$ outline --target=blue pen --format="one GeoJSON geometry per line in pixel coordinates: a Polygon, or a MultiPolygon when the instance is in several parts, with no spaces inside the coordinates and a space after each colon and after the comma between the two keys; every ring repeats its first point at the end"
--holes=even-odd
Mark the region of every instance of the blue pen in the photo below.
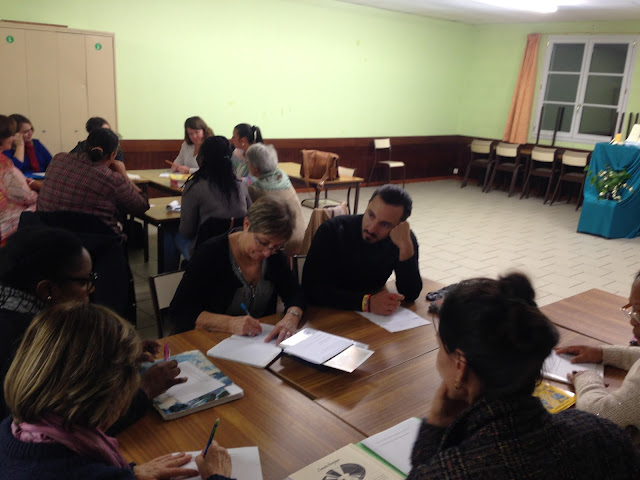
{"type": "Polygon", "coordinates": [[[221,418],[217,418],[212,429],[209,439],[203,454],[203,457],[205,457],[210,446],[212,442],[221,418]]]}
{"type": "Polygon", "coordinates": [[[242,301],[241,306],[241,307],[245,313],[249,316],[251,316],[251,315],[248,309],[244,303],[242,301]]]}

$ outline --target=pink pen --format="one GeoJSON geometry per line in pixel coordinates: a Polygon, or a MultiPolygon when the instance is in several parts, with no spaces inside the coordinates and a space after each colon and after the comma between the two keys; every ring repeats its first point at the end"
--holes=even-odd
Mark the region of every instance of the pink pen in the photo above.
{"type": "Polygon", "coordinates": [[[170,344],[166,343],[164,345],[164,361],[167,362],[169,358],[170,354],[170,350],[169,345],[170,344]]]}

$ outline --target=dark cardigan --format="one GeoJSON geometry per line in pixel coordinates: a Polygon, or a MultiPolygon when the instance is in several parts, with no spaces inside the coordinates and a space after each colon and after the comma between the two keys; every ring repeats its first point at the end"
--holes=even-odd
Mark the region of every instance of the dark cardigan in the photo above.
{"type": "MultiPolygon", "coordinates": [[[[170,315],[175,325],[174,334],[194,329],[197,317],[204,311],[221,314],[225,312],[234,297],[234,292],[243,285],[233,271],[229,258],[229,238],[227,234],[223,234],[207,241],[198,247],[191,259],[170,306],[170,315]]],[[[281,296],[286,309],[293,305],[304,309],[304,300],[302,292],[289,266],[287,258],[280,251],[267,258],[267,265],[265,279],[274,282],[275,290],[269,301],[265,315],[276,313],[277,297],[281,296]]]]}

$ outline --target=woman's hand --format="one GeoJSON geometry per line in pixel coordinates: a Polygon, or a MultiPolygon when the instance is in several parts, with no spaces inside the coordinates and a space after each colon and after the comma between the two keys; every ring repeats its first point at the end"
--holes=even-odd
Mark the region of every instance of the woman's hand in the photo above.
{"type": "Polygon", "coordinates": [[[168,362],[158,362],[147,369],[141,376],[140,387],[145,393],[150,400],[163,393],[171,387],[177,384],[183,383],[187,381],[187,377],[178,377],[180,371],[177,360],[172,360],[168,362]]]}
{"type": "Polygon", "coordinates": [[[184,165],[180,165],[174,162],[172,165],[171,170],[175,172],[189,174],[190,172],[190,167],[184,165]]]}
{"type": "Polygon", "coordinates": [[[19,133],[19,132],[14,135],[13,144],[14,142],[14,147],[23,147],[25,143],[24,140],[22,133],[19,133]]]}
{"type": "Polygon", "coordinates": [[[580,345],[571,346],[556,348],[555,350],[557,354],[571,354],[576,355],[571,359],[571,363],[601,363],[603,359],[603,351],[601,347],[596,347],[580,345]]]}
{"type": "Polygon", "coordinates": [[[200,475],[203,479],[207,479],[212,475],[218,474],[227,477],[231,477],[231,472],[232,468],[231,459],[226,449],[218,445],[217,441],[213,441],[210,446],[205,457],[201,454],[196,457],[195,461],[199,471],[200,475]]]}
{"type": "Polygon", "coordinates": [[[244,335],[253,336],[260,334],[262,330],[259,320],[256,319],[248,315],[244,316],[238,317],[232,317],[229,323],[229,329],[232,333],[240,335],[244,335]]]}
{"type": "Polygon", "coordinates": [[[426,420],[429,424],[439,427],[447,428],[452,422],[468,405],[465,401],[459,400],[453,400],[449,397],[445,383],[443,382],[435,393],[430,412],[426,420]]]}
{"type": "Polygon", "coordinates": [[[300,317],[297,316],[288,312],[287,312],[283,318],[276,324],[274,328],[265,339],[265,342],[269,342],[274,338],[276,338],[276,345],[278,345],[284,340],[290,337],[296,332],[300,317]]]}
{"type": "Polygon", "coordinates": [[[39,180],[27,179],[28,185],[29,186],[31,190],[38,192],[41,190],[42,184],[42,180],[39,180]]]}
{"type": "Polygon", "coordinates": [[[134,473],[137,480],[159,480],[170,479],[174,477],[190,477],[198,475],[199,471],[188,468],[179,468],[191,461],[191,456],[184,453],[181,453],[176,455],[170,454],[158,457],[146,463],[134,467],[134,473]]]}
{"type": "Polygon", "coordinates": [[[155,357],[159,353],[161,346],[157,341],[153,340],[142,340],[141,343],[142,348],[142,352],[139,360],[143,362],[153,362],[155,357]]]}

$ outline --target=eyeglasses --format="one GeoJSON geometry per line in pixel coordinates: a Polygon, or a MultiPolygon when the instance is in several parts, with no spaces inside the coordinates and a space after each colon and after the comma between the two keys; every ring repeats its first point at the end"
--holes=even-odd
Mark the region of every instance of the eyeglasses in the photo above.
{"type": "Polygon", "coordinates": [[[90,291],[94,286],[95,282],[99,275],[95,272],[90,272],[88,276],[83,278],[73,277],[68,277],[60,279],[63,281],[69,281],[76,282],[82,285],[86,286],[87,290],[90,291]]]}
{"type": "Polygon", "coordinates": [[[269,250],[273,253],[284,250],[284,243],[279,245],[275,245],[271,246],[269,242],[261,239],[254,232],[254,240],[257,245],[262,249],[265,250],[269,250]]]}
{"type": "Polygon", "coordinates": [[[632,319],[639,324],[640,324],[640,315],[639,313],[635,311],[631,304],[627,304],[619,309],[630,319],[632,319]]]}

